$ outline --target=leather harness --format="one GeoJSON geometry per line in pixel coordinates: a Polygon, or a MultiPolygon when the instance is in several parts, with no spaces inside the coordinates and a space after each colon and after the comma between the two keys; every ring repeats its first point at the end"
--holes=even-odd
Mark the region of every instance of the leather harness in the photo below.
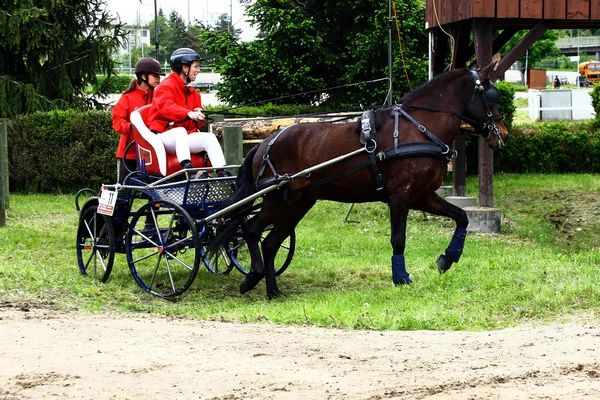
{"type": "MultiPolygon", "coordinates": [[[[407,106],[399,104],[392,107],[392,115],[394,119],[393,147],[377,152],[379,143],[376,129],[375,114],[373,110],[365,111],[361,117],[361,124],[360,143],[364,145],[366,151],[369,155],[369,159],[339,173],[308,184],[300,188],[291,191],[286,187],[285,198],[289,199],[296,194],[328,183],[353,173],[370,165],[372,170],[377,199],[383,202],[387,202],[387,196],[384,177],[379,163],[410,157],[431,157],[444,159],[448,162],[456,156],[456,151],[433,134],[423,125],[416,121],[411,115],[406,112],[406,108],[419,109],[453,114],[475,126],[479,124],[480,129],[489,131],[486,140],[494,134],[502,141],[499,129],[495,123],[503,118],[502,115],[493,116],[491,110],[497,103],[499,99],[498,90],[492,85],[486,90],[481,83],[490,81],[489,77],[485,77],[482,82],[476,71],[470,71],[473,77],[475,87],[470,103],[474,102],[476,94],[481,94],[485,106],[488,121],[480,122],[454,112],[418,106],[407,106]],[[404,118],[416,126],[419,131],[431,141],[425,142],[415,142],[399,144],[399,118],[404,118]]],[[[268,143],[255,184],[257,191],[291,178],[288,174],[278,175],[270,159],[270,151],[277,140],[289,127],[281,131],[268,143]],[[268,165],[272,173],[272,177],[260,179],[268,165]]]]}
{"type": "MultiPolygon", "coordinates": [[[[373,173],[377,198],[383,202],[387,202],[387,193],[385,187],[383,174],[380,167],[380,163],[410,157],[419,157],[424,156],[444,159],[448,161],[455,157],[456,151],[445,144],[422,125],[415,121],[403,108],[401,104],[393,107],[392,112],[395,120],[394,139],[394,146],[377,153],[378,141],[373,110],[365,111],[361,118],[361,128],[360,141],[369,155],[369,159],[339,173],[308,184],[292,191],[287,190],[285,195],[288,199],[294,195],[316,187],[324,185],[340,178],[351,174],[370,165],[373,173]],[[399,121],[402,115],[418,127],[419,131],[429,138],[432,142],[415,142],[399,144],[399,121]]],[[[277,174],[269,155],[273,146],[279,137],[285,132],[287,128],[276,134],[274,138],[269,141],[259,171],[256,182],[257,191],[289,178],[289,176],[277,174]],[[272,177],[260,179],[268,165],[273,175],[272,177]]]]}

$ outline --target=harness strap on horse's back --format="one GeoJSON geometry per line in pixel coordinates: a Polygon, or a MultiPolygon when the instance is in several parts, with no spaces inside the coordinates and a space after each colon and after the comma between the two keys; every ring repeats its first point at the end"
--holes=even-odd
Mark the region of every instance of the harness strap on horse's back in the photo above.
{"type": "Polygon", "coordinates": [[[362,120],[361,127],[361,139],[364,139],[365,150],[369,153],[369,160],[372,168],[374,179],[377,199],[383,202],[387,202],[387,193],[385,187],[384,176],[379,166],[375,152],[377,150],[378,144],[375,119],[373,110],[368,110],[363,113],[361,119],[362,120]]]}
{"type": "Polygon", "coordinates": [[[400,112],[405,118],[416,126],[417,126],[418,130],[426,136],[432,141],[441,147],[446,149],[444,154],[450,154],[451,158],[455,157],[455,150],[451,148],[427,129],[426,127],[418,122],[404,110],[403,106],[404,105],[400,104],[394,107],[394,113],[400,112]]]}
{"type": "MultiPolygon", "coordinates": [[[[434,143],[428,142],[413,142],[409,143],[401,144],[397,147],[387,149],[378,153],[376,157],[379,161],[384,162],[391,161],[403,158],[416,157],[434,157],[448,160],[448,155],[443,153],[445,149],[434,143]]],[[[353,173],[370,165],[372,161],[369,159],[337,174],[321,179],[289,192],[288,195],[290,197],[296,194],[324,185],[353,173]]]]}
{"type": "Polygon", "coordinates": [[[262,158],[262,162],[258,173],[256,183],[257,183],[265,170],[267,165],[268,165],[272,172],[274,176],[277,176],[277,173],[271,161],[270,162],[270,157],[269,152],[270,154],[271,149],[275,142],[279,137],[287,128],[285,128],[277,133],[274,138],[270,140],[267,146],[265,153],[262,158]]]}

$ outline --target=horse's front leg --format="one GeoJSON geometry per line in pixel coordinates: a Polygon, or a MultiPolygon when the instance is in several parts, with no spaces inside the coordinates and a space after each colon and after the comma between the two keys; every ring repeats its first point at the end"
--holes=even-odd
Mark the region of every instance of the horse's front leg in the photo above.
{"type": "Polygon", "coordinates": [[[404,255],[406,239],[406,228],[408,212],[408,207],[401,200],[391,200],[389,206],[390,210],[391,232],[391,242],[393,250],[392,263],[392,277],[395,285],[405,284],[409,284],[412,282],[406,269],[404,255]]]}
{"type": "Polygon", "coordinates": [[[462,209],[450,203],[434,192],[413,203],[410,207],[437,215],[448,217],[455,221],[456,227],[451,241],[444,254],[440,255],[436,262],[439,272],[443,273],[450,269],[453,263],[458,262],[461,256],[463,250],[467,232],[468,220],[466,212],[462,209]]]}

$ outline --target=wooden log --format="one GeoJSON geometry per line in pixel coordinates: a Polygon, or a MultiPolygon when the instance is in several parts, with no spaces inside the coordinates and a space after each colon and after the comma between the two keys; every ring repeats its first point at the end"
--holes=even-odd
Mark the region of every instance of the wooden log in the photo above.
{"type": "Polygon", "coordinates": [[[210,115],[210,117],[213,121],[213,123],[209,124],[208,128],[208,132],[212,133],[216,133],[214,131],[214,123],[220,122],[224,121],[224,116],[220,114],[213,114],[215,115],[210,115]]]}

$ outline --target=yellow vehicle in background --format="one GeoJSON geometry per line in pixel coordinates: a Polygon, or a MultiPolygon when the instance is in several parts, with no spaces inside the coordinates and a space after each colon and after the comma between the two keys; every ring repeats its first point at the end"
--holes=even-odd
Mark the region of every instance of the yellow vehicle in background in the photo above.
{"type": "Polygon", "coordinates": [[[591,60],[586,62],[579,64],[578,69],[580,74],[579,79],[578,77],[580,86],[586,86],[600,82],[600,61],[591,60]]]}

